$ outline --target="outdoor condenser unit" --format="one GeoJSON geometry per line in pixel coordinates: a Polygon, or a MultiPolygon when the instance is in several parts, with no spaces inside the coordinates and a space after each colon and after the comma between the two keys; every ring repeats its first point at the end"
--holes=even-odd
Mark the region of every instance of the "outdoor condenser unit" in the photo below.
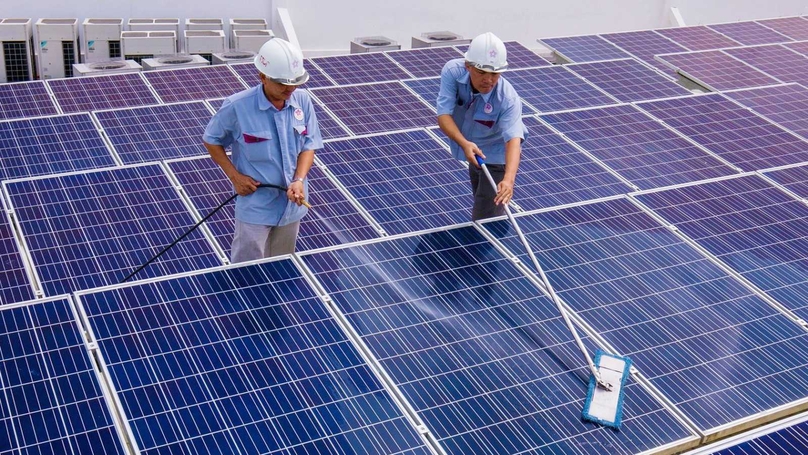
{"type": "Polygon", "coordinates": [[[150,58],[160,55],[171,55],[176,54],[175,47],[176,38],[173,31],[123,31],[121,35],[122,48],[125,59],[130,60],[134,60],[139,63],[145,58],[150,58]]]}
{"type": "MultiPolygon", "coordinates": [[[[266,19],[260,18],[232,18],[229,20],[230,30],[230,45],[231,49],[239,49],[235,42],[235,37],[233,32],[236,30],[269,30],[266,19]]],[[[258,51],[257,47],[254,51],[258,51]]]]}
{"type": "Polygon", "coordinates": [[[31,19],[22,19],[9,18],[0,20],[0,45],[2,45],[2,53],[0,53],[0,82],[16,82],[32,80],[35,75],[33,52],[34,47],[33,42],[31,19]]]}
{"type": "Polygon", "coordinates": [[[461,35],[447,31],[437,31],[435,32],[428,32],[422,33],[420,37],[412,36],[411,47],[414,48],[419,48],[445,46],[465,45],[470,43],[471,39],[464,39],[461,35]]]}
{"type": "Polygon", "coordinates": [[[264,43],[274,36],[271,30],[233,30],[234,40],[234,50],[241,50],[245,51],[258,52],[264,43]]]}
{"type": "Polygon", "coordinates": [[[202,18],[187,18],[185,22],[185,30],[224,30],[224,26],[222,18],[208,18],[210,19],[202,18]]]}
{"type": "Polygon", "coordinates": [[[110,19],[88,18],[83,21],[84,39],[84,63],[97,62],[119,59],[122,57],[120,39],[121,33],[123,30],[123,19],[110,19]]]}
{"type": "Polygon", "coordinates": [[[234,50],[232,51],[228,51],[221,53],[214,53],[212,56],[212,64],[223,64],[231,62],[233,63],[252,62],[255,57],[256,53],[255,52],[234,50]]]}
{"type": "Polygon", "coordinates": [[[371,36],[367,37],[363,37],[355,38],[350,44],[350,54],[360,53],[377,52],[394,50],[398,50],[402,47],[397,42],[389,38],[382,36],[371,36]]]}
{"type": "Polygon", "coordinates": [[[38,43],[37,54],[37,63],[41,79],[47,79],[71,77],[73,72],[73,64],[79,62],[78,19],[50,19],[44,18],[38,20],[35,25],[38,43]]]}
{"type": "Polygon", "coordinates": [[[75,77],[84,76],[89,76],[115,74],[135,72],[140,72],[143,67],[133,60],[113,60],[115,61],[95,62],[79,64],[74,64],[73,67],[75,77]]]}
{"type": "Polygon", "coordinates": [[[142,60],[143,70],[145,71],[187,68],[206,66],[210,65],[210,62],[203,57],[198,55],[187,55],[177,54],[179,55],[162,56],[154,58],[145,58],[142,60]]]}
{"type": "Polygon", "coordinates": [[[178,18],[130,18],[127,23],[129,31],[173,31],[175,35],[175,49],[173,53],[180,52],[180,46],[179,40],[180,36],[180,23],[178,18]]]}
{"type": "Polygon", "coordinates": [[[194,54],[202,56],[210,62],[212,59],[212,54],[224,52],[226,48],[224,32],[221,30],[211,31],[213,30],[185,30],[185,49],[188,54],[194,54]]]}

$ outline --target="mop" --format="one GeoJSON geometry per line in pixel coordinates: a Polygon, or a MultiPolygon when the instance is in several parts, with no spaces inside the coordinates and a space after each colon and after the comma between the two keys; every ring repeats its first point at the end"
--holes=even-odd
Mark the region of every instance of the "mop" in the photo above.
{"type": "MultiPolygon", "coordinates": [[[[594,362],[585,347],[569,316],[561,303],[525,237],[506,203],[505,210],[510,221],[539,274],[548,293],[556,305],[579,348],[586,360],[591,373],[586,400],[582,412],[582,419],[619,430],[622,420],[623,388],[631,366],[631,360],[627,357],[623,357],[597,350],[594,362]]],[[[483,170],[488,180],[496,192],[497,186],[482,157],[476,156],[477,161],[483,170]]]]}

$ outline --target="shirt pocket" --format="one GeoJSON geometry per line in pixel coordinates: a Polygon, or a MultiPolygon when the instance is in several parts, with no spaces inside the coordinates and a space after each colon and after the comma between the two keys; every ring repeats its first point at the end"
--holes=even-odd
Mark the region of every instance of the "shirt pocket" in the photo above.
{"type": "Polygon", "coordinates": [[[272,136],[270,131],[249,131],[243,133],[240,139],[244,156],[251,162],[261,162],[272,161],[271,147],[273,146],[272,136]]]}
{"type": "Polygon", "coordinates": [[[495,136],[497,129],[496,125],[497,119],[497,114],[493,112],[489,114],[482,112],[477,112],[473,115],[472,120],[473,124],[471,129],[473,138],[472,142],[477,141],[475,140],[489,139],[495,136]]]}

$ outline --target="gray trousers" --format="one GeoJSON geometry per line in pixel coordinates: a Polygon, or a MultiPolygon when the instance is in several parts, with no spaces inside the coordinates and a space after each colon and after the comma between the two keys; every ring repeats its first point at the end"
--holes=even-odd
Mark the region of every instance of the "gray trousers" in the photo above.
{"type": "Polygon", "coordinates": [[[269,257],[294,253],[295,245],[299,230],[300,221],[283,226],[266,226],[246,223],[235,220],[235,233],[231,249],[231,262],[235,263],[261,259],[269,257]]]}
{"type": "MultiPolygon", "coordinates": [[[[495,204],[494,200],[497,193],[496,188],[493,188],[487,178],[482,168],[469,165],[469,174],[474,200],[471,217],[472,221],[505,215],[505,208],[504,204],[495,204]]],[[[497,184],[503,180],[505,172],[505,166],[501,164],[485,164],[497,184]]]]}

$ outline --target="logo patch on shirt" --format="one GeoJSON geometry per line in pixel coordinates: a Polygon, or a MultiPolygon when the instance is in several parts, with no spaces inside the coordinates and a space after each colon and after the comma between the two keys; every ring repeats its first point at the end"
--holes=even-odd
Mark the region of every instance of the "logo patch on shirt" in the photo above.
{"type": "Polygon", "coordinates": [[[479,123],[489,128],[491,128],[493,127],[495,122],[492,120],[479,120],[475,119],[475,122],[479,123]]]}
{"type": "Polygon", "coordinates": [[[302,120],[304,119],[304,115],[302,109],[298,108],[297,107],[294,111],[294,116],[296,120],[302,120]]]}
{"type": "Polygon", "coordinates": [[[244,133],[243,136],[245,143],[251,144],[252,143],[258,143],[269,140],[270,139],[255,136],[244,133]]]}
{"type": "Polygon", "coordinates": [[[483,108],[484,113],[489,114],[493,111],[493,107],[491,103],[486,103],[484,106],[484,110],[483,108]]]}

